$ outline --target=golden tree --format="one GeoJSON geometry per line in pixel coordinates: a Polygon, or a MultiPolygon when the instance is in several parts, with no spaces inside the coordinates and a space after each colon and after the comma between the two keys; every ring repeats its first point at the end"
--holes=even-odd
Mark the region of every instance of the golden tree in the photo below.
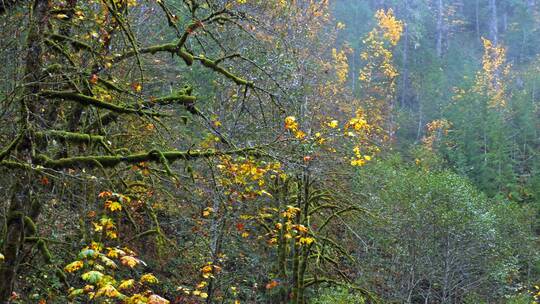
{"type": "Polygon", "coordinates": [[[375,17],[377,21],[377,25],[367,36],[363,41],[365,49],[360,56],[365,63],[364,67],[360,70],[359,77],[361,88],[361,102],[367,114],[369,124],[375,126],[371,132],[377,139],[381,143],[386,142],[392,138],[396,128],[393,118],[393,111],[396,87],[395,81],[399,74],[393,63],[393,57],[392,48],[396,46],[400,39],[403,31],[403,21],[397,20],[391,8],[388,11],[380,10],[376,12],[375,17]]]}

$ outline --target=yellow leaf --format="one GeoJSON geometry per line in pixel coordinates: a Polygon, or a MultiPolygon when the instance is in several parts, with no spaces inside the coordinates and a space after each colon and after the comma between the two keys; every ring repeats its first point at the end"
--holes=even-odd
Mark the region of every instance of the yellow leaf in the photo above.
{"type": "Polygon", "coordinates": [[[202,270],[203,273],[207,273],[212,272],[213,268],[212,265],[207,265],[203,267],[202,270]]]}
{"type": "Polygon", "coordinates": [[[314,239],[310,237],[302,237],[301,239],[300,237],[299,243],[302,244],[309,245],[314,242],[314,239]]]}
{"type": "Polygon", "coordinates": [[[212,265],[206,265],[201,269],[202,273],[202,277],[206,279],[212,277],[212,273],[213,269],[212,265]]]}
{"type": "Polygon", "coordinates": [[[328,123],[326,124],[331,128],[337,128],[339,123],[337,120],[333,120],[328,123]]]}
{"type": "Polygon", "coordinates": [[[136,92],[141,92],[142,90],[142,85],[140,83],[136,82],[134,83],[132,83],[132,89],[136,92]]]}
{"type": "Polygon", "coordinates": [[[117,297],[120,295],[120,292],[113,286],[109,284],[107,284],[99,289],[96,293],[95,296],[96,297],[104,296],[112,298],[117,297]]]}
{"type": "Polygon", "coordinates": [[[74,289],[72,290],[71,290],[68,296],[68,298],[73,299],[71,298],[75,298],[75,297],[84,293],[84,290],[82,289],[74,289]]]}
{"type": "Polygon", "coordinates": [[[133,295],[127,300],[126,304],[127,303],[131,303],[138,304],[148,303],[149,298],[148,298],[142,294],[138,293],[133,295]]]}
{"type": "Polygon", "coordinates": [[[133,268],[139,264],[140,262],[140,260],[131,256],[125,256],[120,259],[122,264],[131,268],[133,268]]]}
{"type": "Polygon", "coordinates": [[[205,217],[209,217],[214,210],[213,208],[209,207],[208,207],[204,209],[202,214],[204,218],[205,217]]]}
{"type": "Polygon", "coordinates": [[[117,232],[112,230],[107,230],[106,233],[107,237],[109,237],[111,239],[116,239],[118,236],[117,232]]]}
{"type": "Polygon", "coordinates": [[[107,201],[106,200],[105,207],[108,209],[112,212],[116,211],[117,210],[122,210],[122,206],[119,202],[115,201],[109,201],[111,200],[107,201]]]}
{"type": "Polygon", "coordinates": [[[167,300],[159,296],[154,294],[155,295],[151,295],[148,299],[148,304],[167,304],[171,303],[167,300]]]}
{"type": "Polygon", "coordinates": [[[143,283],[157,284],[158,283],[158,279],[152,274],[151,273],[147,273],[147,274],[142,275],[140,279],[140,282],[143,283]]]}
{"type": "Polygon", "coordinates": [[[106,217],[102,217],[100,220],[100,225],[104,226],[106,229],[110,229],[115,227],[114,221],[110,218],[106,217]]]}
{"type": "Polygon", "coordinates": [[[260,192],[261,196],[262,194],[266,195],[270,197],[273,197],[270,193],[265,190],[261,190],[260,192]]]}
{"type": "Polygon", "coordinates": [[[300,232],[302,233],[306,233],[308,232],[308,228],[303,225],[294,225],[293,229],[295,229],[300,232]]]}
{"type": "Polygon", "coordinates": [[[97,223],[93,222],[92,223],[94,227],[94,231],[97,232],[99,232],[103,230],[103,226],[97,223]]]}
{"type": "Polygon", "coordinates": [[[108,191],[102,191],[104,192],[100,192],[98,195],[99,199],[100,198],[108,197],[112,195],[112,192],[108,191]]]}
{"type": "Polygon", "coordinates": [[[119,258],[117,257],[122,256],[126,255],[126,252],[120,249],[116,248],[110,248],[109,246],[107,256],[110,258],[119,258]]]}
{"type": "Polygon", "coordinates": [[[117,268],[117,266],[115,262],[106,256],[104,255],[100,255],[100,260],[108,267],[115,269],[117,268]]]}
{"type": "Polygon", "coordinates": [[[119,284],[118,289],[128,289],[134,286],[134,279],[127,279],[129,280],[124,280],[119,284]]]}
{"type": "Polygon", "coordinates": [[[83,290],[86,294],[87,293],[94,291],[95,287],[95,286],[87,284],[87,285],[84,286],[83,290]]]}
{"type": "Polygon", "coordinates": [[[65,266],[64,270],[67,272],[71,273],[76,271],[82,268],[84,264],[82,261],[75,261],[65,266]]]}

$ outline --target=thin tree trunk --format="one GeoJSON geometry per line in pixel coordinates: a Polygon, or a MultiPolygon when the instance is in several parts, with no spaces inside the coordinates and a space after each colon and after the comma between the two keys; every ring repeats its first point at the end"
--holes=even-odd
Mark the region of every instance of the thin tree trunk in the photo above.
{"type": "MultiPolygon", "coordinates": [[[[408,58],[409,36],[409,27],[407,23],[405,25],[404,37],[403,50],[403,56],[402,61],[403,59],[402,80],[402,85],[400,103],[401,109],[405,106],[407,91],[408,77],[408,58]]],[[[406,22],[409,14],[409,0],[404,0],[405,4],[405,10],[406,22]]]]}
{"type": "Polygon", "coordinates": [[[475,21],[476,29],[477,41],[479,41],[481,40],[480,27],[479,8],[479,0],[476,0],[475,3],[475,21]]]}
{"type": "Polygon", "coordinates": [[[490,39],[493,43],[494,45],[498,45],[498,26],[497,9],[497,5],[496,0],[489,0],[490,16],[490,39]]]}
{"type": "Polygon", "coordinates": [[[444,32],[443,15],[444,17],[444,7],[443,0],[438,0],[437,24],[437,36],[436,49],[436,53],[439,58],[442,57],[442,48],[444,32]]]}

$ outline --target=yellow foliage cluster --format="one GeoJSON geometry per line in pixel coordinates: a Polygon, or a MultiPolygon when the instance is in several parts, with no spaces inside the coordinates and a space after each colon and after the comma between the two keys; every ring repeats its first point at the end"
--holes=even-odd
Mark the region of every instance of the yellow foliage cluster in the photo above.
{"type": "Polygon", "coordinates": [[[239,157],[235,159],[229,156],[222,156],[217,167],[220,171],[221,175],[219,179],[220,185],[227,189],[225,194],[230,196],[232,200],[244,200],[251,199],[264,194],[269,195],[269,193],[264,189],[266,177],[275,178],[283,174],[280,162],[267,162],[259,161],[253,158],[249,158],[239,157]]]}
{"type": "Polygon", "coordinates": [[[505,86],[505,82],[510,72],[510,64],[507,64],[506,59],[506,51],[503,47],[493,44],[489,39],[482,38],[484,48],[484,52],[482,60],[482,70],[477,73],[474,91],[480,94],[486,94],[489,100],[489,106],[493,108],[504,108],[506,105],[505,86]]]}
{"type": "Polygon", "coordinates": [[[307,15],[316,18],[316,19],[320,25],[321,25],[328,22],[330,18],[329,0],[310,0],[309,3],[307,10],[307,15]]]}
{"type": "MultiPolygon", "coordinates": [[[[71,288],[68,295],[70,299],[84,296],[90,301],[96,300],[101,303],[120,302],[128,304],[133,303],[166,304],[170,302],[149,290],[149,285],[158,284],[158,279],[151,273],[145,273],[138,280],[129,277],[118,282],[115,276],[121,265],[131,269],[145,263],[137,257],[135,253],[129,248],[107,247],[105,251],[102,242],[94,241],[79,252],[77,259],[64,267],[64,271],[68,273],[74,273],[84,269],[80,277],[85,285],[81,288],[71,288]]],[[[122,204],[130,203],[130,198],[125,195],[106,191],[99,193],[98,197],[106,200],[104,208],[106,212],[115,212],[122,209],[122,204]]],[[[117,239],[116,223],[112,218],[105,215],[98,221],[93,221],[94,231],[98,233],[95,238],[101,239],[100,234],[112,239],[117,239]]],[[[95,216],[95,212],[91,212],[91,217],[95,216]]]]}
{"type": "Polygon", "coordinates": [[[440,139],[442,135],[447,135],[451,127],[451,123],[445,119],[438,119],[440,120],[435,120],[431,122],[426,125],[427,132],[426,136],[422,139],[423,145],[430,150],[433,150],[435,142],[440,139]]]}
{"type": "Polygon", "coordinates": [[[385,12],[385,11],[381,9],[376,12],[375,16],[377,20],[379,27],[385,39],[390,42],[392,46],[396,46],[402,36],[403,30],[403,22],[399,20],[395,17],[392,8],[385,12]]]}
{"type": "MultiPolygon", "coordinates": [[[[312,136],[306,139],[318,145],[327,147],[328,151],[333,152],[337,152],[335,145],[327,144],[327,142],[336,143],[334,139],[344,137],[350,140],[343,142],[346,146],[352,141],[354,145],[353,150],[354,154],[349,163],[354,166],[361,166],[372,159],[373,155],[379,152],[379,148],[370,141],[374,130],[378,132],[379,128],[374,126],[369,123],[365,112],[360,106],[355,112],[355,116],[351,118],[340,129],[340,124],[338,120],[330,118],[325,119],[321,124],[321,129],[312,136]]],[[[292,115],[285,119],[285,128],[294,132],[299,130],[298,124],[292,115]]],[[[311,156],[305,156],[303,162],[308,162],[312,160],[311,156]]]]}
{"type": "Polygon", "coordinates": [[[103,246],[99,243],[94,242],[89,246],[83,248],[78,255],[79,259],[65,266],[64,270],[69,273],[75,272],[84,268],[89,270],[81,274],[81,278],[86,284],[83,288],[77,289],[71,287],[69,297],[74,298],[79,296],[86,295],[90,300],[99,298],[114,299],[127,303],[151,303],[149,299],[154,295],[148,290],[143,293],[136,293],[131,296],[124,294],[120,290],[127,292],[146,287],[150,284],[157,284],[158,280],[153,274],[149,273],[144,274],[137,280],[131,278],[123,280],[118,283],[111,272],[118,268],[117,263],[112,259],[118,259],[121,264],[132,268],[144,262],[133,256],[133,252],[127,248],[122,249],[116,248],[108,248],[108,254],[103,253],[103,246]]]}
{"type": "MultiPolygon", "coordinates": [[[[285,207],[281,214],[281,218],[277,217],[277,221],[274,225],[273,229],[268,233],[269,238],[268,244],[273,245],[277,244],[280,236],[282,236],[285,240],[294,239],[297,245],[311,245],[315,240],[309,228],[301,224],[294,223],[296,220],[302,209],[291,205],[285,207]]],[[[270,217],[273,215],[266,213],[262,213],[259,217],[264,218],[270,217]]],[[[272,210],[267,210],[267,212],[277,211],[277,209],[270,209],[272,210]]]]}
{"type": "MultiPolygon", "coordinates": [[[[124,195],[115,193],[108,191],[103,191],[97,197],[105,199],[104,210],[110,213],[114,213],[122,210],[122,204],[128,204],[131,200],[129,197],[124,195]]],[[[105,214],[97,221],[92,222],[95,232],[104,232],[107,237],[111,239],[117,239],[118,235],[115,224],[111,217],[110,217],[105,214]]]]}
{"type": "Polygon", "coordinates": [[[361,82],[370,83],[374,74],[382,73],[387,79],[387,83],[393,83],[393,79],[399,75],[396,69],[393,65],[393,55],[391,51],[391,47],[396,46],[400,39],[403,31],[403,23],[395,18],[391,9],[386,12],[382,10],[376,11],[376,18],[378,22],[377,26],[371,31],[363,41],[366,46],[366,50],[360,54],[362,60],[366,61],[366,66],[361,70],[359,78],[361,82]]]}
{"type": "Polygon", "coordinates": [[[369,139],[372,127],[368,122],[365,114],[363,110],[360,109],[355,112],[355,117],[351,118],[346,124],[344,129],[346,137],[347,136],[355,139],[355,145],[353,149],[354,156],[351,159],[350,164],[353,166],[363,166],[367,162],[371,160],[373,154],[378,153],[378,148],[369,143],[369,139]]]}
{"type": "Polygon", "coordinates": [[[377,138],[380,143],[389,139],[395,128],[390,121],[390,117],[392,109],[392,103],[395,93],[395,79],[399,75],[393,63],[393,58],[392,47],[396,46],[400,39],[403,31],[403,23],[396,19],[392,10],[390,8],[388,11],[380,10],[376,12],[377,25],[367,36],[363,41],[365,49],[360,55],[362,61],[364,61],[364,65],[359,74],[359,78],[364,96],[362,100],[366,111],[370,112],[369,113],[368,123],[373,126],[371,131],[371,135],[377,138]]]}
{"type": "Polygon", "coordinates": [[[533,299],[536,301],[540,301],[540,287],[539,285],[535,285],[534,288],[534,290],[530,292],[533,296],[533,299]]]}
{"type": "Polygon", "coordinates": [[[289,116],[285,118],[285,129],[286,129],[292,132],[297,139],[304,139],[306,136],[305,132],[302,131],[299,127],[299,125],[294,116],[289,116]]]}
{"type": "Polygon", "coordinates": [[[347,94],[347,88],[346,83],[348,78],[349,70],[348,56],[349,56],[355,52],[349,44],[345,43],[340,49],[332,48],[331,53],[331,60],[324,59],[319,62],[321,70],[329,71],[333,71],[335,78],[326,80],[318,84],[316,91],[319,97],[338,103],[339,99],[343,98],[342,96],[347,94]]]}
{"type": "Polygon", "coordinates": [[[337,49],[333,48],[332,51],[332,57],[333,57],[336,74],[336,76],[338,80],[338,84],[343,85],[344,85],[347,80],[348,75],[349,71],[349,67],[347,57],[346,51],[342,50],[338,51],[337,49]]]}
{"type": "Polygon", "coordinates": [[[193,288],[182,286],[177,287],[177,291],[182,291],[186,295],[196,297],[200,299],[204,299],[208,298],[208,293],[204,291],[209,284],[209,280],[214,279],[214,275],[221,272],[222,268],[212,262],[207,262],[204,266],[200,268],[200,273],[203,280],[201,281],[193,288]]]}

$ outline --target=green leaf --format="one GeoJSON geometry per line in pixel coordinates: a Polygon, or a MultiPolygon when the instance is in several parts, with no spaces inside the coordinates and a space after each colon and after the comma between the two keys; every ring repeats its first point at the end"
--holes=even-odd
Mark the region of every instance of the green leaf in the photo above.
{"type": "Polygon", "coordinates": [[[96,258],[98,254],[95,250],[91,249],[85,249],[81,250],[78,256],[79,259],[96,258]]]}
{"type": "Polygon", "coordinates": [[[112,260],[104,255],[100,255],[100,260],[108,267],[115,269],[117,268],[117,264],[112,260]]]}
{"type": "Polygon", "coordinates": [[[76,289],[72,290],[69,294],[68,297],[71,298],[71,299],[76,297],[84,293],[84,289],[76,289]]]}
{"type": "Polygon", "coordinates": [[[104,276],[101,272],[97,271],[90,271],[85,273],[80,277],[84,280],[90,283],[95,284],[99,282],[103,277],[104,276]]]}

